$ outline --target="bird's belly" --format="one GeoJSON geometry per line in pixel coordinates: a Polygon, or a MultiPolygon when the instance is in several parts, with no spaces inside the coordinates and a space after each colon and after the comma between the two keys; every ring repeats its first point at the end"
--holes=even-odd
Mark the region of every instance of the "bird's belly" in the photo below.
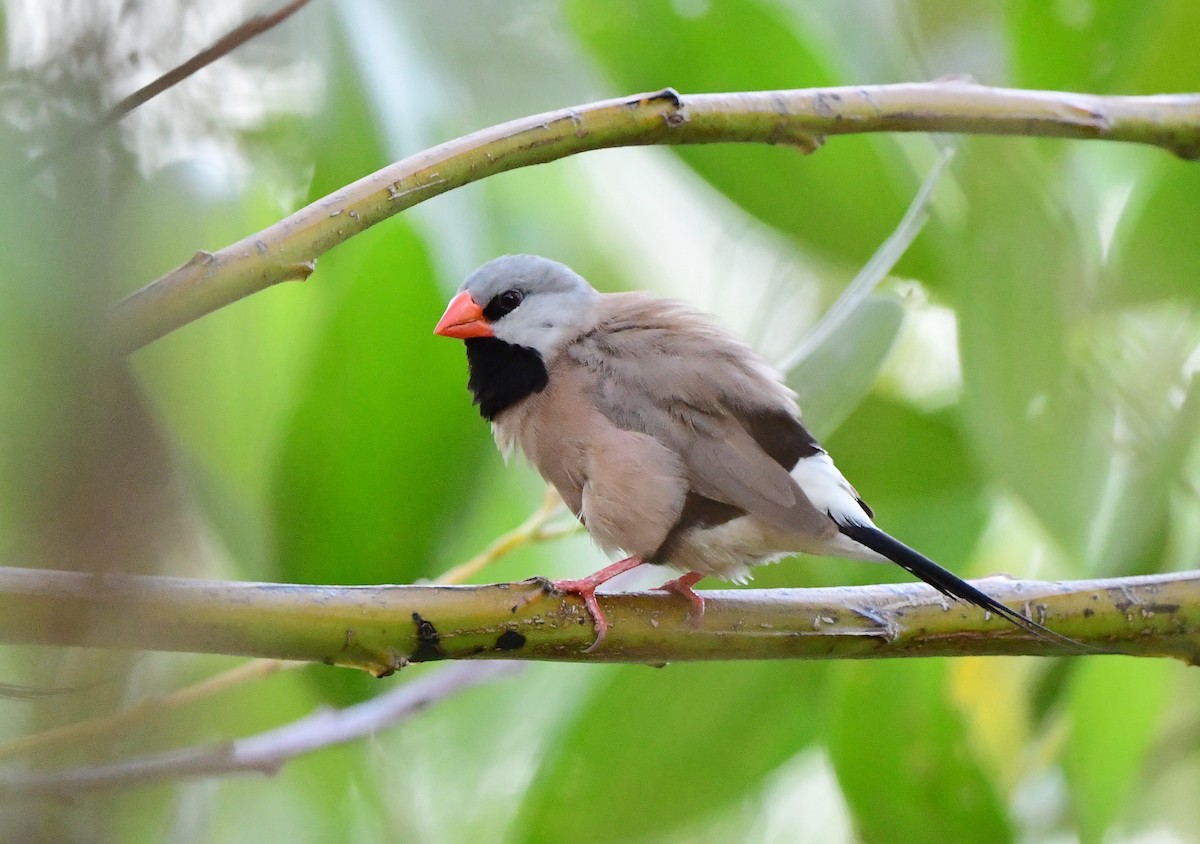
{"type": "Polygon", "coordinates": [[[675,542],[670,558],[665,561],[670,567],[742,582],[748,578],[751,566],[772,562],[788,554],[804,551],[802,537],[780,531],[748,514],[718,525],[691,528],[675,542]]]}
{"type": "Polygon", "coordinates": [[[781,530],[748,514],[717,526],[693,528],[679,538],[669,559],[661,561],[674,568],[741,582],[748,580],[752,566],[770,563],[789,555],[800,553],[822,556],[831,556],[875,562],[887,562],[884,558],[839,533],[829,537],[808,536],[781,530]]]}

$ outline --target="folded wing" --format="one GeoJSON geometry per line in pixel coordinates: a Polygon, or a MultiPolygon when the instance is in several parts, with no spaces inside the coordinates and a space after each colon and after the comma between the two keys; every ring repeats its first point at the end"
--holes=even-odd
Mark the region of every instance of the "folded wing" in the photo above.
{"type": "Polygon", "coordinates": [[[593,328],[582,335],[567,350],[573,362],[592,370],[596,405],[617,427],[650,435],[681,456],[691,493],[742,510],[784,530],[822,536],[837,532],[832,520],[814,507],[789,473],[799,459],[821,451],[795,415],[794,396],[749,348],[683,304],[631,294],[606,295],[593,328]]]}

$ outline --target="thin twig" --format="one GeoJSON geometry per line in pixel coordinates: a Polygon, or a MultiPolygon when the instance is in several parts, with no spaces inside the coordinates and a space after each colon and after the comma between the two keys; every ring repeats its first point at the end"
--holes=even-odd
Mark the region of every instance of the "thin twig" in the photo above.
{"type": "Polygon", "coordinates": [[[934,190],[954,156],[954,148],[948,146],[943,149],[896,228],[860,270],[834,303],[805,335],[796,348],[779,362],[779,368],[786,373],[806,359],[839,328],[843,325],[891,271],[923,229],[928,219],[934,190]]]}
{"type": "Polygon", "coordinates": [[[71,687],[44,687],[10,683],[0,683],[0,698],[25,701],[45,697],[52,697],[77,692],[81,688],[71,687]]]}
{"type": "Polygon", "coordinates": [[[273,13],[257,15],[245,21],[196,55],[119,101],[102,117],[97,121],[97,127],[107,126],[118,121],[136,108],[226,55],[253,38],[275,27],[308,4],[311,0],[293,0],[273,13]]]}
{"type": "Polygon", "coordinates": [[[555,532],[547,529],[547,523],[554,517],[565,510],[562,499],[553,488],[547,486],[542,502],[530,517],[519,526],[497,538],[480,553],[468,560],[451,568],[438,577],[434,582],[440,584],[460,584],[470,579],[503,556],[528,543],[570,534],[578,530],[578,523],[570,525],[569,529],[555,532]]]}
{"type": "Polygon", "coordinates": [[[276,26],[307,4],[311,0],[293,0],[275,12],[257,15],[244,22],[193,57],[120,100],[103,115],[79,129],[71,132],[48,149],[35,156],[14,175],[24,179],[55,161],[97,131],[117,122],[136,108],[229,53],[251,39],[276,26]]]}
{"type": "Polygon", "coordinates": [[[130,729],[143,727],[148,719],[186,706],[236,687],[271,676],[281,670],[307,666],[305,662],[293,662],[271,659],[256,659],[173,692],[143,698],[124,710],[108,715],[68,724],[17,738],[0,745],[0,759],[67,744],[75,746],[97,737],[109,738],[130,729]]]}
{"type": "Polygon", "coordinates": [[[108,764],[55,771],[0,770],[0,798],[7,799],[47,795],[69,798],[85,791],[134,785],[142,783],[238,773],[274,774],[288,761],[305,753],[367,737],[408,720],[431,705],[468,688],[515,674],[521,668],[517,663],[499,662],[452,665],[429,673],[362,703],[338,710],[321,709],[294,722],[260,734],[207,747],[197,747],[108,764]]]}

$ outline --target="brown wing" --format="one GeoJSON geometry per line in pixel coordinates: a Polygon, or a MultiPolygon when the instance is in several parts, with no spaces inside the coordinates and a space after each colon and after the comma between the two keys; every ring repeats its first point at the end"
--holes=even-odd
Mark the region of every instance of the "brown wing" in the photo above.
{"type": "Polygon", "coordinates": [[[820,450],[794,415],[794,398],[772,370],[753,351],[685,305],[635,294],[605,296],[593,327],[566,349],[571,359],[593,372],[596,407],[618,427],[650,435],[681,456],[691,494],[755,515],[785,530],[822,535],[834,530],[828,519],[813,507],[788,472],[798,458],[820,450]]]}

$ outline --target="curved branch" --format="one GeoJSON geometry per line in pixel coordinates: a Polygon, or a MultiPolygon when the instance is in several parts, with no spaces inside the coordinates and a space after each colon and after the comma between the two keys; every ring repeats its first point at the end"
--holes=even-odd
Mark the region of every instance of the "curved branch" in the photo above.
{"type": "Polygon", "coordinates": [[[811,152],[825,136],[878,132],[947,132],[1113,140],[1156,145],[1187,159],[1200,157],[1200,95],[1121,97],[992,88],[959,80],[943,82],[682,96],[671,89],[525,117],[453,140],[395,163],[305,207],[268,228],[214,253],[204,252],[119,303],[114,314],[114,343],[121,352],[134,350],[210,312],[279,282],[308,278],[318,256],[362,230],[427,199],[494,174],[595,149],[637,145],[747,142],[795,145],[811,152]]]}
{"type": "MultiPolygon", "coordinates": [[[[931,588],[918,583],[840,588],[707,591],[707,612],[698,626],[689,617],[689,604],[665,593],[627,593],[600,596],[612,626],[602,649],[585,653],[594,638],[589,616],[577,596],[562,596],[541,580],[481,586],[424,585],[356,587],[302,586],[0,568],[0,642],[235,654],[353,666],[383,677],[408,663],[452,659],[512,659],[556,661],[661,663],[691,660],[867,658],[970,655],[1065,655],[1059,648],[965,604],[949,603],[931,588]]],[[[1200,571],[1163,575],[1050,583],[993,577],[980,584],[985,591],[1062,634],[1106,653],[1172,657],[1200,665],[1200,571]]]]}

